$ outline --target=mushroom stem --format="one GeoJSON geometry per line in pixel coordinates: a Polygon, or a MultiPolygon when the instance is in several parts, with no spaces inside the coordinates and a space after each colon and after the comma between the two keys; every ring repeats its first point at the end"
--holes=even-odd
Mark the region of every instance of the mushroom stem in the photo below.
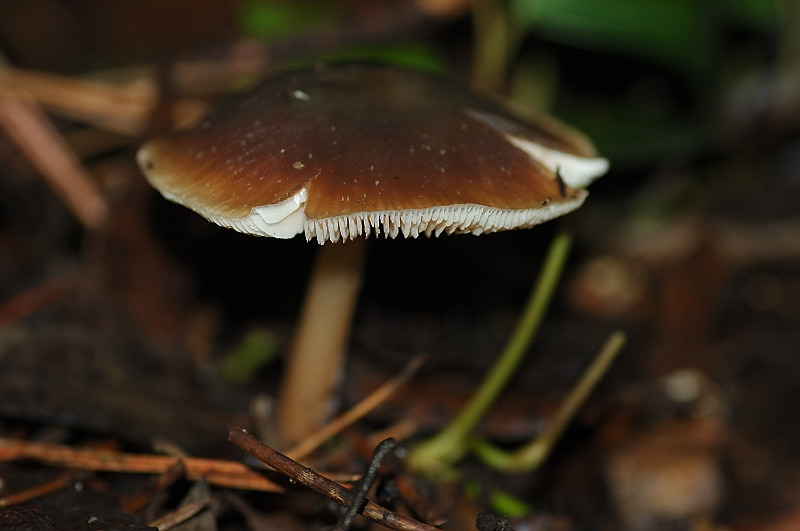
{"type": "Polygon", "coordinates": [[[276,414],[277,432],[282,444],[288,447],[302,440],[320,428],[330,416],[333,408],[332,397],[340,380],[345,351],[356,301],[360,290],[366,243],[360,239],[340,244],[328,244],[320,247],[311,275],[295,337],[280,391],[276,414]]]}
{"type": "Polygon", "coordinates": [[[523,313],[503,351],[478,389],[456,418],[439,434],[411,449],[408,460],[409,466],[417,471],[447,479],[453,475],[451,466],[465,455],[469,448],[472,433],[506,386],[524,358],[546,312],[561,275],[572,241],[572,232],[563,224],[551,243],[537,281],[529,297],[523,313]]]}

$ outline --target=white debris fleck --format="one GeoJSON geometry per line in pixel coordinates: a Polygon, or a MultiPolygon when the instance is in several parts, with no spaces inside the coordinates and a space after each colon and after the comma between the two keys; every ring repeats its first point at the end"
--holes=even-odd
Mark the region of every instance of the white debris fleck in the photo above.
{"type": "Polygon", "coordinates": [[[301,90],[297,89],[292,92],[292,96],[297,99],[300,100],[305,101],[309,101],[311,97],[310,96],[309,94],[301,90]]]}

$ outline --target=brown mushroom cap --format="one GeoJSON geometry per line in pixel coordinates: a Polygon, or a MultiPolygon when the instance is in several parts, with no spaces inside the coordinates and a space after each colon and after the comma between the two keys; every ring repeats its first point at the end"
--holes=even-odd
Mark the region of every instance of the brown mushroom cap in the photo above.
{"type": "Polygon", "coordinates": [[[251,234],[288,238],[300,233],[321,243],[381,232],[388,236],[471,232],[475,234],[536,225],[580,207],[587,193],[579,188],[607,170],[607,163],[577,141],[519,120],[497,103],[476,96],[441,78],[387,67],[357,64],[323,67],[280,74],[235,97],[205,118],[195,129],[151,141],[141,148],[137,158],[149,182],[169,199],[189,207],[215,223],[251,234]]]}

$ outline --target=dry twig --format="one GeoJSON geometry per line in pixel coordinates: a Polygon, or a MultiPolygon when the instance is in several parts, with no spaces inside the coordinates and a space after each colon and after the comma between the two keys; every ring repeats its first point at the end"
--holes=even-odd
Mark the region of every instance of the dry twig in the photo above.
{"type": "MultiPolygon", "coordinates": [[[[228,439],[241,449],[293,480],[323,495],[345,507],[349,507],[353,502],[354,496],[352,492],[343,486],[300,464],[257,440],[241,428],[231,427],[228,434],[228,439]]],[[[435,531],[436,528],[403,515],[388,510],[368,500],[360,513],[371,520],[391,529],[403,531],[435,531]]]]}
{"type": "Polygon", "coordinates": [[[124,83],[114,83],[73,78],[46,73],[7,67],[0,70],[0,83],[16,92],[25,94],[44,107],[58,114],[105,129],[131,136],[141,135],[148,123],[150,114],[157,104],[158,92],[154,75],[144,75],[137,73],[131,80],[124,83]]]}
{"type": "Polygon", "coordinates": [[[176,465],[181,465],[185,470],[185,476],[191,480],[205,479],[208,483],[220,486],[242,489],[275,492],[279,492],[283,489],[258,471],[238,462],[232,461],[188,457],[182,458],[158,455],[145,455],[116,452],[103,449],[77,449],[61,445],[0,439],[0,462],[21,459],[33,459],[50,465],[67,467],[75,469],[127,473],[163,474],[176,465]]]}
{"type": "Polygon", "coordinates": [[[160,531],[166,531],[175,527],[185,522],[207,508],[212,503],[212,498],[206,496],[206,498],[193,502],[181,506],[175,510],[159,518],[148,523],[148,527],[153,527],[160,531]]]}
{"type": "Polygon", "coordinates": [[[33,314],[42,308],[58,300],[66,292],[69,279],[68,274],[61,277],[43,282],[24,291],[18,293],[0,304],[0,325],[7,325],[20,321],[33,314]]]}
{"type": "Polygon", "coordinates": [[[109,215],[110,207],[93,179],[47,117],[33,101],[23,95],[0,87],[0,125],[6,130],[7,134],[40,172],[81,223],[90,230],[96,230],[104,225],[109,215]]]}
{"type": "Polygon", "coordinates": [[[392,438],[387,438],[379,444],[376,448],[365,472],[361,480],[354,486],[352,500],[343,517],[337,525],[334,531],[345,531],[349,530],[357,515],[360,511],[367,500],[368,493],[375,483],[378,477],[382,464],[396,448],[396,441],[392,438]]]}
{"type": "Polygon", "coordinates": [[[31,488],[0,498],[0,508],[22,504],[59,490],[65,487],[74,479],[73,474],[69,473],[64,473],[49,481],[37,485],[31,488]]]}
{"type": "Polygon", "coordinates": [[[308,437],[285,453],[286,456],[294,460],[301,460],[310,454],[327,440],[339,433],[387,400],[418,370],[424,360],[423,356],[416,356],[404,367],[402,371],[379,387],[353,407],[333,420],[317,432],[308,437]]]}

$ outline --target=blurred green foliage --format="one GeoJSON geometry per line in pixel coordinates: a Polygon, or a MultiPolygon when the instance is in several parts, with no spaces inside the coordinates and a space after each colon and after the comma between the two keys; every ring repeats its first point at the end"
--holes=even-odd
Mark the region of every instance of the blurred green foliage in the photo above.
{"type": "MultiPolygon", "coordinates": [[[[760,42],[780,42],[781,18],[789,0],[494,0],[508,23],[485,27],[502,28],[509,34],[487,34],[475,41],[482,49],[494,49],[489,38],[508,39],[520,48],[507,50],[509,57],[495,59],[498,65],[509,59],[507,73],[511,98],[526,107],[555,114],[586,131],[604,153],[614,159],[615,167],[645,163],[666,155],[686,157],[709,148],[718,136],[714,121],[734,83],[764,66],[752,63],[764,54],[737,40],[742,31],[767,37],[760,42]],[[575,62],[581,62],[581,75],[575,78],[575,62]]],[[[311,34],[332,29],[347,22],[340,2],[311,1],[294,3],[286,0],[245,0],[239,15],[243,34],[268,40],[311,34]]],[[[339,61],[381,61],[422,70],[445,72],[449,70],[442,42],[433,43],[422,37],[409,37],[393,44],[368,42],[343,49],[320,51],[313,57],[298,58],[297,66],[316,60],[339,61]]]]}
{"type": "Polygon", "coordinates": [[[377,61],[422,71],[443,73],[448,70],[447,62],[442,52],[430,45],[419,41],[404,41],[375,46],[362,46],[335,50],[321,54],[320,60],[336,62],[357,61],[377,61]]]}
{"type": "Polygon", "coordinates": [[[240,30],[247,37],[269,40],[289,37],[312,32],[325,26],[338,18],[339,14],[336,3],[320,1],[310,2],[291,2],[276,0],[245,0],[239,9],[238,17],[240,30]]]}
{"type": "MultiPolygon", "coordinates": [[[[539,42],[551,42],[596,55],[598,60],[585,65],[587,74],[580,80],[587,85],[577,85],[559,77],[568,65],[564,64],[540,72],[539,82],[554,84],[555,113],[585,130],[603,153],[613,159],[615,168],[640,164],[667,157],[681,159],[712,149],[719,140],[719,118],[734,87],[748,76],[765,72],[768,67],[752,59],[767,56],[769,52],[753,53],[754,43],[742,34],[762,35],[759,47],[775,41],[785,4],[776,0],[534,0],[508,0],[509,17],[528,35],[536,37],[539,42]],[[606,87],[599,90],[591,85],[606,87]]],[[[547,54],[546,46],[541,46],[532,54],[547,54]]],[[[521,57],[524,62],[533,52],[522,50],[521,57]]]]}
{"type": "MultiPolygon", "coordinates": [[[[332,28],[341,21],[343,15],[337,2],[312,1],[308,2],[293,2],[285,0],[246,0],[242,5],[238,14],[240,31],[244,36],[266,40],[274,40],[310,34],[332,28]]],[[[344,62],[349,61],[372,61],[383,62],[425,71],[442,72],[447,70],[446,62],[441,51],[421,40],[401,40],[403,41],[376,44],[366,43],[357,46],[320,51],[312,57],[297,57],[297,67],[312,61],[344,62]]]]}
{"type": "Polygon", "coordinates": [[[278,342],[269,331],[261,329],[254,329],[247,333],[236,346],[227,352],[221,361],[221,370],[225,381],[234,384],[243,384],[251,381],[262,368],[276,359],[278,352],[278,342]]]}
{"type": "Polygon", "coordinates": [[[542,0],[528,1],[518,0],[511,4],[512,18],[540,35],[577,46],[650,55],[655,58],[669,62],[681,68],[696,68],[703,54],[697,53],[703,46],[707,15],[707,3],[695,0],[642,0],[633,2],[628,0],[542,0]]]}
{"type": "Polygon", "coordinates": [[[776,0],[514,0],[508,5],[513,20],[541,36],[578,46],[608,51],[639,55],[667,63],[682,70],[696,70],[708,67],[707,62],[721,27],[728,21],[755,27],[762,27],[774,21],[779,6],[776,0]]]}
{"type": "Polygon", "coordinates": [[[513,518],[522,518],[533,513],[534,509],[530,504],[521,499],[506,492],[497,490],[492,492],[489,497],[489,504],[493,512],[513,518]]]}

